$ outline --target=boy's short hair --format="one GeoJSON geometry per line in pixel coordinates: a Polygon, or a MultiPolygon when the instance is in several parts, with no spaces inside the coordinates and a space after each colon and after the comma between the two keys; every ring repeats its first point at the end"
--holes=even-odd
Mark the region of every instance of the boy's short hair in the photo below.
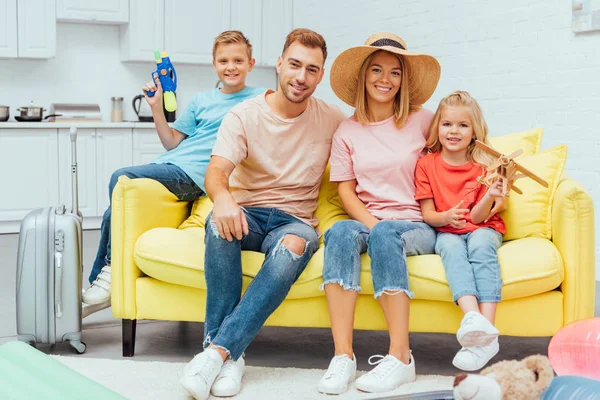
{"type": "Polygon", "coordinates": [[[248,38],[244,36],[243,32],[236,30],[229,30],[221,33],[215,38],[212,51],[213,59],[214,60],[218,46],[222,44],[226,44],[241,43],[245,45],[247,49],[248,58],[252,60],[252,46],[248,38]]]}
{"type": "Polygon", "coordinates": [[[287,35],[285,43],[283,48],[282,55],[294,42],[298,42],[303,45],[310,48],[321,48],[323,55],[324,64],[327,57],[327,49],[326,42],[322,35],[316,32],[309,29],[303,28],[298,28],[293,30],[287,35]]]}

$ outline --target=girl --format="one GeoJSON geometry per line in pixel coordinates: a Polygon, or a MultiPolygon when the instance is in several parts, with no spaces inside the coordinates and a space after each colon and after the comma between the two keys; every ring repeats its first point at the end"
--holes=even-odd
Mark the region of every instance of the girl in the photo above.
{"type": "Polygon", "coordinates": [[[454,300],[465,314],[456,338],[463,347],[455,356],[453,363],[456,367],[466,371],[480,370],[499,350],[498,338],[499,332],[494,325],[496,306],[501,298],[502,283],[497,251],[502,243],[502,235],[506,232],[504,222],[496,213],[504,209],[501,180],[488,189],[476,180],[485,170],[480,163],[485,154],[475,146],[476,139],[488,144],[487,137],[488,129],[478,104],[467,92],[457,91],[442,100],[434,116],[429,133],[427,146],[431,153],[418,161],[416,171],[416,199],[420,201],[424,221],[438,231],[435,252],[441,256],[447,278],[454,300]]]}
{"type": "Polygon", "coordinates": [[[331,67],[331,87],[339,98],[356,109],[354,115],[340,125],[333,139],[331,158],[331,182],[338,182],[338,191],[345,210],[353,219],[338,222],[325,233],[324,280],[322,287],[326,292],[336,353],[326,373],[319,382],[318,388],[321,393],[338,394],[344,392],[355,377],[356,363],[352,348],[355,304],[360,290],[361,253],[369,252],[375,297],[383,308],[389,331],[390,343],[388,354],[372,364],[378,366],[357,380],[356,387],[361,391],[380,392],[392,390],[402,384],[415,380],[415,362],[410,352],[408,335],[409,300],[413,295],[409,288],[405,256],[434,253],[435,231],[423,221],[419,205],[415,199],[414,170],[425,144],[432,113],[420,107],[432,94],[440,77],[440,66],[436,59],[428,55],[409,52],[403,40],[396,35],[384,33],[371,36],[364,45],[349,49],[340,54],[331,67]]]}

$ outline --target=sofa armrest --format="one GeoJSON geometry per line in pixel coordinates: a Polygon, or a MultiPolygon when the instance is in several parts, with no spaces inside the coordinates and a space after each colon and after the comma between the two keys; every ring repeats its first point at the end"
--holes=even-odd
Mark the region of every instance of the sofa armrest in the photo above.
{"type": "Polygon", "coordinates": [[[561,288],[564,298],[564,325],[579,319],[591,318],[594,314],[595,288],[595,250],[594,227],[594,211],[592,198],[578,181],[565,177],[560,181],[554,196],[552,208],[552,240],[561,254],[564,265],[564,278],[561,288]]]}
{"type": "Polygon", "coordinates": [[[139,237],[148,230],[159,227],[178,227],[189,214],[189,203],[181,201],[157,181],[150,179],[130,179],[125,176],[120,176],[113,192],[112,199],[111,230],[111,303],[113,314],[116,318],[131,319],[136,319],[136,279],[143,275],[134,262],[134,248],[139,237]]]}

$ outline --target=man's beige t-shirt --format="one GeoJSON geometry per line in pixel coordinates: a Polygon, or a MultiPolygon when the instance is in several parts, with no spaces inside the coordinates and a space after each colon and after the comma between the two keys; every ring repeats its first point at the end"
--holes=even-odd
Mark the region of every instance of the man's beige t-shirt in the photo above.
{"type": "Polygon", "coordinates": [[[235,201],[241,206],[276,208],[298,218],[314,227],[319,223],[314,216],[320,184],[330,155],[332,137],[338,126],[346,117],[339,108],[310,96],[306,110],[298,117],[291,119],[282,118],[273,112],[264,98],[273,91],[269,91],[264,94],[238,104],[223,119],[212,154],[230,160],[236,167],[229,178],[230,191],[235,201]]]}

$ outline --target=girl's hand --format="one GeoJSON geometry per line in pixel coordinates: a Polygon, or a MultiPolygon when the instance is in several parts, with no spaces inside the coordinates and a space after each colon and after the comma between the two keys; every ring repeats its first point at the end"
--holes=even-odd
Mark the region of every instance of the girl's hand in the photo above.
{"type": "Polygon", "coordinates": [[[493,206],[489,213],[484,222],[486,222],[496,214],[505,210],[506,208],[506,201],[504,197],[498,197],[496,198],[495,198],[493,206]]]}
{"type": "Polygon", "coordinates": [[[443,212],[445,219],[446,225],[450,225],[457,229],[461,229],[465,227],[466,223],[465,214],[469,212],[469,209],[460,208],[463,203],[462,199],[457,205],[447,211],[443,212]]]}
{"type": "Polygon", "coordinates": [[[154,82],[151,81],[145,84],[145,85],[142,89],[145,98],[151,108],[154,109],[162,107],[162,86],[158,77],[158,74],[153,74],[154,78],[154,82]],[[153,97],[148,97],[147,92],[149,91],[154,91],[155,93],[153,97]]]}
{"type": "Polygon", "coordinates": [[[486,195],[495,199],[503,198],[503,179],[499,179],[493,183],[488,189],[486,193],[486,195]]]}

